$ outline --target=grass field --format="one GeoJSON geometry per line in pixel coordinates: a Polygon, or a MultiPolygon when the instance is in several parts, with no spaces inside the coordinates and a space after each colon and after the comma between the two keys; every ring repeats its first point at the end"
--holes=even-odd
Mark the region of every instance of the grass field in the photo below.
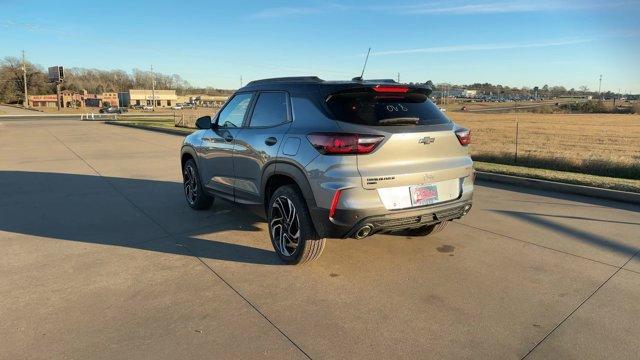
{"type": "Polygon", "coordinates": [[[447,115],[459,124],[472,129],[472,155],[475,160],[489,162],[592,174],[602,176],[640,179],[640,115],[608,114],[540,114],[526,113],[486,114],[462,112],[449,112],[447,115]],[[516,157],[516,131],[518,136],[516,157]]]}

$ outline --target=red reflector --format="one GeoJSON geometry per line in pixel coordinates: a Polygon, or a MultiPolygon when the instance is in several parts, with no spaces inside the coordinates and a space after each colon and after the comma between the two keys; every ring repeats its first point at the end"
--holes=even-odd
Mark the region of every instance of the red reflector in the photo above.
{"type": "Polygon", "coordinates": [[[376,85],[373,89],[374,91],[384,93],[406,93],[410,90],[409,89],[408,87],[400,86],[390,86],[376,85]]]}
{"type": "Polygon", "coordinates": [[[471,142],[470,130],[463,128],[461,128],[454,131],[461,145],[466,146],[470,144],[471,142]]]}
{"type": "Polygon", "coordinates": [[[331,219],[334,217],[335,211],[339,201],[341,193],[342,190],[336,190],[332,199],[332,200],[329,211],[329,218],[331,219]]]}
{"type": "Polygon", "coordinates": [[[372,152],[384,138],[384,136],[380,135],[351,134],[347,133],[312,133],[307,136],[308,139],[313,146],[322,154],[328,155],[347,154],[366,154],[372,152]]]}

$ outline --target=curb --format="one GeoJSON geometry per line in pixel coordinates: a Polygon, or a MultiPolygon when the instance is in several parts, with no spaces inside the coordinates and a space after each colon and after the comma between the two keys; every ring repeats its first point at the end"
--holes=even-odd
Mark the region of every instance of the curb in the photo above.
{"type": "Polygon", "coordinates": [[[157,128],[153,127],[141,126],[134,124],[122,123],[114,121],[105,121],[104,123],[109,125],[113,125],[133,128],[145,130],[149,131],[153,131],[168,134],[182,136],[188,136],[190,133],[178,130],[170,129],[157,128]]]}
{"type": "Polygon", "coordinates": [[[476,179],[481,180],[514,185],[527,186],[525,187],[581,195],[597,198],[617,201],[639,205],[640,203],[640,193],[636,193],[623,191],[599,188],[581,185],[570,184],[544,180],[491,173],[476,171],[476,179]]]}

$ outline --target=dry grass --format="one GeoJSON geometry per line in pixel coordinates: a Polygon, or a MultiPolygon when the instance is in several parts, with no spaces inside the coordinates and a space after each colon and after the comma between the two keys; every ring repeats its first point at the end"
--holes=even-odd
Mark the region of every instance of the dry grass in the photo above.
{"type": "Polygon", "coordinates": [[[566,183],[589,186],[608,189],[640,193],[640,180],[636,180],[607,177],[585,174],[561,171],[499,164],[474,161],[474,168],[479,171],[516,176],[566,183]]]}
{"type": "Polygon", "coordinates": [[[174,111],[175,125],[179,127],[195,128],[195,123],[197,119],[202,116],[208,115],[214,117],[218,111],[220,107],[212,108],[207,108],[201,107],[196,109],[185,109],[174,111]]]}
{"type": "Polygon", "coordinates": [[[472,155],[476,160],[506,164],[512,164],[557,170],[578,172],[604,176],[640,179],[640,115],[604,114],[533,114],[529,113],[485,114],[457,112],[452,112],[447,115],[459,124],[472,129],[472,155]],[[518,125],[518,156],[516,161],[516,121],[518,125]]]}

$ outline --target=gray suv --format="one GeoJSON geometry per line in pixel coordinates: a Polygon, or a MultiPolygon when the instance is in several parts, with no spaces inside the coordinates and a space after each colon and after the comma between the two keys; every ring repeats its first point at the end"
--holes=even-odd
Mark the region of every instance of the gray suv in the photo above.
{"type": "Polygon", "coordinates": [[[322,253],[326,238],[363,238],[379,232],[401,231],[414,235],[428,235],[443,230],[449,221],[466,215],[471,207],[474,176],[473,164],[469,154],[470,132],[449,120],[429,99],[431,90],[428,86],[399,84],[391,80],[364,81],[360,79],[349,81],[325,81],[315,77],[292,77],[253,81],[235,93],[214,118],[203,116],[195,123],[199,130],[186,137],[180,151],[186,199],[189,206],[199,210],[209,208],[216,196],[239,203],[259,205],[267,218],[270,238],[277,255],[287,264],[300,264],[317,259],[322,253]]]}

